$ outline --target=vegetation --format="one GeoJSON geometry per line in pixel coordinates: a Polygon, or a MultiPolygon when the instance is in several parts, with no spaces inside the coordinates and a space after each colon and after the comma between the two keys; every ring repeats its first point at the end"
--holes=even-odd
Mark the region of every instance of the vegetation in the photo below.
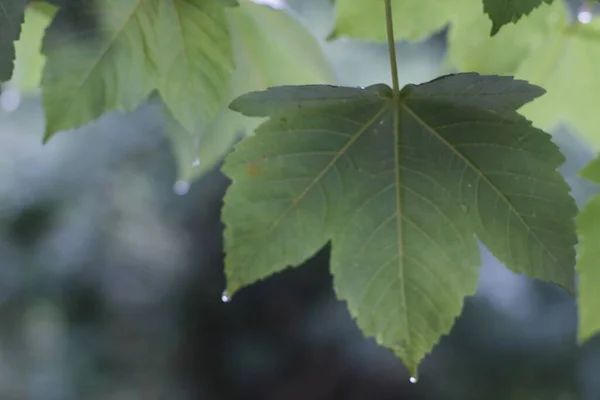
{"type": "MultiPolygon", "coordinates": [[[[595,261],[600,230],[600,197],[595,198],[580,213],[559,168],[565,159],[546,131],[559,123],[571,124],[592,147],[600,145],[596,107],[600,99],[600,84],[593,67],[600,56],[600,27],[586,8],[574,19],[564,1],[454,0],[383,0],[376,7],[371,0],[335,0],[336,19],[328,39],[337,40],[342,37],[388,42],[392,85],[377,84],[361,88],[334,86],[336,80],[316,40],[288,12],[244,0],[115,0],[37,2],[3,0],[4,17],[0,22],[0,78],[24,86],[41,86],[46,123],[45,141],[60,132],[90,123],[109,111],[131,112],[147,101],[159,103],[168,120],[168,132],[179,161],[180,186],[199,177],[225,157],[222,170],[231,180],[223,208],[228,294],[291,266],[300,265],[330,241],[333,286],[365,334],[396,353],[416,378],[420,361],[450,329],[462,309],[464,298],[475,293],[481,261],[478,240],[511,270],[559,285],[577,296],[580,313],[579,337],[583,342],[600,330],[599,299],[594,290],[600,283],[595,261]],[[420,40],[449,25],[447,64],[452,73],[422,84],[399,87],[394,41],[420,40]],[[13,77],[14,64],[34,49],[41,49],[37,64],[30,62],[13,77]]],[[[594,160],[581,174],[600,184],[600,160],[594,160]]]]}

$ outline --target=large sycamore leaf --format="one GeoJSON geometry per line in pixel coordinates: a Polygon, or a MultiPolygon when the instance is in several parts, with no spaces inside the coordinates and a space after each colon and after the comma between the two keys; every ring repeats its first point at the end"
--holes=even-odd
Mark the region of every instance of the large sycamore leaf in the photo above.
{"type": "Polygon", "coordinates": [[[555,0],[483,0],[485,12],[488,14],[492,22],[491,36],[497,34],[502,26],[511,23],[515,23],[522,17],[531,13],[536,8],[540,6],[543,2],[550,4],[555,0]]]}
{"type": "Polygon", "coordinates": [[[0,81],[7,81],[11,79],[14,67],[15,51],[14,42],[19,39],[21,31],[21,25],[24,20],[25,9],[29,0],[0,0],[0,81]]]}
{"type": "MultiPolygon", "coordinates": [[[[578,249],[577,271],[579,280],[577,289],[578,295],[579,326],[578,333],[579,340],[583,342],[600,332],[600,320],[599,316],[600,304],[600,296],[599,292],[600,282],[600,246],[598,246],[600,239],[600,195],[595,195],[577,217],[577,227],[581,240],[578,249]]],[[[600,156],[585,167],[580,174],[584,177],[600,185],[600,156]]]]}
{"type": "Polygon", "coordinates": [[[41,47],[43,38],[46,30],[55,15],[58,8],[50,3],[32,3],[26,11],[20,39],[15,44],[16,53],[15,68],[11,82],[11,86],[22,91],[31,91],[39,88],[40,85],[41,75],[45,61],[45,57],[41,54],[41,47]]]}
{"type": "Polygon", "coordinates": [[[215,118],[205,126],[193,131],[187,130],[173,118],[169,118],[168,130],[178,162],[179,178],[186,181],[194,180],[211,168],[223,157],[240,134],[250,134],[261,121],[256,118],[249,118],[230,110],[229,105],[233,99],[247,92],[265,89],[270,86],[317,83],[333,83],[335,79],[331,68],[319,44],[309,31],[286,9],[277,9],[243,0],[238,8],[229,10],[227,14],[232,38],[236,67],[229,85],[229,96],[222,104],[215,118]]]}
{"type": "Polygon", "coordinates": [[[594,106],[600,102],[600,79],[594,66],[600,64],[600,20],[594,20],[588,25],[570,22],[568,9],[563,1],[556,1],[550,6],[544,5],[534,11],[525,23],[505,27],[493,38],[485,35],[491,24],[486,18],[474,13],[460,17],[450,33],[449,57],[458,70],[492,74],[510,74],[545,88],[548,93],[538,100],[524,106],[520,111],[537,126],[549,130],[559,123],[565,123],[576,129],[590,144],[600,150],[600,137],[597,128],[600,124],[600,115],[594,106]]]}
{"type": "Polygon", "coordinates": [[[207,119],[215,113],[226,92],[233,63],[224,7],[214,0],[97,0],[89,11],[98,18],[98,34],[85,34],[88,32],[68,32],[61,28],[61,18],[68,18],[67,9],[61,9],[48,30],[42,50],[47,57],[42,79],[43,99],[46,116],[46,139],[57,131],[77,127],[97,118],[109,110],[130,111],[137,108],[155,88],[179,122],[186,126],[192,125],[196,118],[207,119]]]}
{"type": "MultiPolygon", "coordinates": [[[[394,35],[397,40],[420,40],[445,27],[451,19],[468,1],[462,0],[392,0],[392,4],[394,28],[394,35]]],[[[386,41],[386,35],[384,0],[336,0],[335,5],[335,25],[328,38],[333,39],[344,36],[366,40],[386,41]]]]}
{"type": "Polygon", "coordinates": [[[573,218],[577,210],[563,177],[555,170],[565,160],[547,133],[535,128],[515,110],[544,92],[541,88],[507,77],[460,74],[443,77],[422,85],[407,85],[395,101],[389,87],[379,84],[364,89],[328,86],[288,86],[247,94],[235,100],[230,107],[246,115],[270,118],[228,156],[222,170],[232,179],[223,210],[225,229],[226,271],[230,292],[306,259],[328,241],[332,242],[331,265],[336,293],[348,302],[349,309],[366,335],[375,336],[378,342],[394,350],[414,375],[421,359],[450,328],[461,309],[464,296],[475,293],[480,258],[476,237],[513,271],[556,283],[572,291],[576,240],[573,218]]]}

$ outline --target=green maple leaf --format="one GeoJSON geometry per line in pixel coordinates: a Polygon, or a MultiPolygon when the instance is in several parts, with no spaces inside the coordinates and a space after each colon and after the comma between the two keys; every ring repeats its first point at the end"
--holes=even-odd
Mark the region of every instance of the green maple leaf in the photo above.
{"type": "Polygon", "coordinates": [[[594,20],[589,24],[571,24],[567,7],[561,0],[549,6],[543,6],[533,12],[526,23],[504,27],[497,36],[489,38],[485,34],[491,23],[486,18],[474,13],[461,17],[450,32],[449,58],[459,70],[491,74],[509,74],[545,88],[548,93],[538,100],[525,106],[519,111],[537,126],[549,130],[559,123],[565,123],[576,129],[590,144],[600,148],[600,137],[597,133],[597,127],[600,123],[600,115],[596,112],[595,105],[600,102],[600,81],[594,67],[600,62],[600,21],[594,20]]]}
{"type": "Polygon", "coordinates": [[[511,23],[515,23],[522,17],[529,14],[544,2],[550,4],[555,0],[483,0],[485,14],[486,12],[492,22],[491,36],[493,36],[497,34],[502,26],[511,23]]]}
{"type": "Polygon", "coordinates": [[[227,12],[232,39],[236,67],[229,84],[229,95],[222,104],[215,118],[194,131],[187,130],[172,117],[168,119],[168,130],[179,167],[179,179],[189,181],[197,178],[214,166],[223,157],[240,134],[251,133],[260,121],[255,118],[248,118],[229,109],[229,103],[235,98],[249,91],[263,90],[271,86],[316,83],[331,83],[335,80],[330,66],[316,40],[306,28],[286,10],[277,9],[245,1],[237,9],[227,12]]]}
{"type": "Polygon", "coordinates": [[[152,91],[158,90],[165,103],[181,124],[190,127],[196,122],[195,118],[206,120],[213,117],[227,91],[227,84],[234,64],[224,8],[213,0],[98,0],[90,11],[98,16],[100,28],[95,36],[80,32],[70,33],[60,29],[64,13],[61,9],[47,31],[43,47],[47,59],[42,78],[43,100],[46,116],[46,140],[57,131],[77,127],[94,120],[109,110],[131,111],[138,107],[152,91]]]}
{"type": "Polygon", "coordinates": [[[19,39],[21,31],[21,25],[24,20],[25,9],[29,0],[0,0],[0,81],[7,81],[11,79],[14,67],[15,51],[14,42],[19,39]]]}
{"type": "MultiPolygon", "coordinates": [[[[579,323],[578,336],[580,341],[585,341],[600,332],[600,321],[598,317],[598,311],[600,307],[600,296],[598,296],[598,287],[600,283],[600,270],[599,266],[600,256],[600,248],[597,244],[600,240],[600,203],[600,195],[596,195],[588,203],[578,216],[577,221],[578,232],[581,238],[578,250],[577,271],[579,276],[578,285],[578,301],[579,323]]],[[[600,185],[600,158],[596,158],[581,171],[582,176],[600,185]]]]}
{"type": "Polygon", "coordinates": [[[332,242],[331,266],[337,295],[345,300],[363,332],[395,351],[414,375],[422,357],[430,351],[441,335],[446,334],[461,310],[464,296],[475,293],[480,259],[476,236],[511,270],[562,285],[572,291],[576,238],[573,218],[577,210],[565,181],[555,169],[565,160],[548,136],[514,111],[543,93],[543,89],[506,77],[460,74],[443,77],[422,85],[407,85],[396,101],[389,86],[375,85],[365,89],[327,86],[280,87],[241,96],[230,107],[246,115],[269,118],[227,158],[222,170],[234,181],[226,194],[222,217],[225,224],[226,271],[230,293],[289,266],[300,264],[328,241],[332,242]]]}
{"type": "MultiPolygon", "coordinates": [[[[464,0],[443,1],[435,0],[392,0],[394,35],[397,40],[422,40],[434,32],[443,29],[451,20],[454,15],[461,10],[463,5],[468,3],[464,0]]],[[[384,1],[362,0],[336,0],[335,5],[335,25],[327,39],[331,39],[346,36],[358,39],[383,41],[387,40],[386,31],[384,1]]]]}

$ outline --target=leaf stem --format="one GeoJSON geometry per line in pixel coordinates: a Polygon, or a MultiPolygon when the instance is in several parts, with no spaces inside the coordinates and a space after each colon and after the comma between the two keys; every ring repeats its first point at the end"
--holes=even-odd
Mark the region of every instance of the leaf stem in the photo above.
{"type": "Polygon", "coordinates": [[[397,62],[396,58],[395,43],[393,29],[393,24],[391,0],[384,0],[385,6],[386,25],[387,31],[388,50],[390,59],[392,78],[394,97],[395,98],[399,95],[400,91],[399,87],[398,74],[397,62]]]}

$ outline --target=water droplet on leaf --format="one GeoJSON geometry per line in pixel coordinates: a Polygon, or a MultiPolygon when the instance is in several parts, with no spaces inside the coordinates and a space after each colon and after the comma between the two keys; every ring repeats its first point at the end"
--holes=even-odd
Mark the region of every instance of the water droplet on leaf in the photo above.
{"type": "Polygon", "coordinates": [[[177,181],[176,181],[173,187],[173,189],[174,193],[181,196],[186,195],[189,191],[190,185],[188,182],[181,180],[177,181]]]}
{"type": "Polygon", "coordinates": [[[222,302],[224,302],[225,303],[230,301],[230,299],[227,295],[227,291],[225,290],[224,290],[221,297],[222,302]]]}
{"type": "Polygon", "coordinates": [[[585,24],[589,24],[592,20],[593,16],[591,12],[586,10],[587,11],[582,11],[577,14],[577,18],[580,23],[585,24]]]}
{"type": "Polygon", "coordinates": [[[200,164],[200,160],[198,157],[193,160],[192,164],[194,167],[198,167],[200,164]]]}
{"type": "Polygon", "coordinates": [[[409,379],[409,380],[412,384],[416,384],[417,383],[417,379],[416,378],[411,376],[409,379]]]}
{"type": "Polygon", "coordinates": [[[20,93],[14,90],[4,90],[0,96],[0,107],[8,112],[12,112],[19,108],[21,102],[21,98],[20,93]]]}

